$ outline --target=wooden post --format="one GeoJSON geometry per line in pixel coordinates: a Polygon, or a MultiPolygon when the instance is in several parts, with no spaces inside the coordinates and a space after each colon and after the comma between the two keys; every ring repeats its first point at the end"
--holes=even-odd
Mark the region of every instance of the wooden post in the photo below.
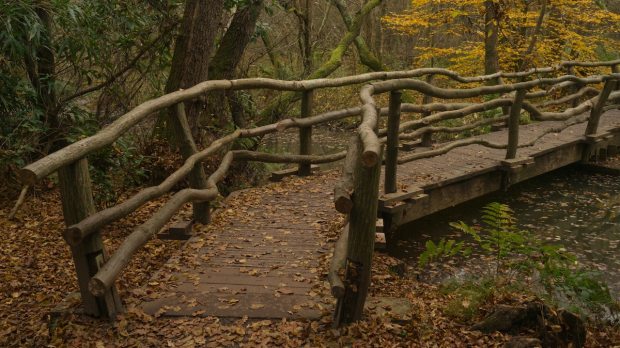
{"type": "MultiPolygon", "coordinates": [[[[571,90],[571,93],[576,93],[584,86],[581,84],[579,84],[577,82],[571,90]]],[[[569,65],[568,67],[567,65],[567,74],[570,75],[575,75],[575,69],[573,65],[569,65]]],[[[572,101],[572,106],[573,108],[579,105],[579,98],[577,98],[572,101]]]]}
{"type": "MultiPolygon", "coordinates": [[[[198,149],[193,138],[189,124],[186,116],[184,104],[182,102],[177,104],[171,112],[174,116],[171,122],[174,137],[177,142],[179,149],[184,160],[196,153],[198,149]]],[[[188,176],[190,188],[203,189],[207,188],[207,177],[201,162],[197,163],[188,176]]],[[[197,202],[193,204],[193,219],[198,222],[205,224],[210,223],[210,206],[209,202],[197,202]]]]}
{"type": "MultiPolygon", "coordinates": [[[[371,279],[371,266],[375,239],[378,204],[379,183],[381,163],[381,151],[376,164],[370,167],[364,166],[360,156],[356,162],[355,179],[353,198],[353,208],[349,217],[349,236],[347,248],[347,259],[345,267],[345,291],[343,296],[338,302],[335,315],[335,325],[352,323],[361,319],[371,279]]],[[[363,153],[361,141],[358,137],[357,145],[360,153],[363,153]]]]}
{"type": "Polygon", "coordinates": [[[384,190],[385,194],[396,192],[397,188],[397,165],[399,134],[400,112],[402,92],[398,90],[390,92],[389,108],[387,128],[387,135],[386,154],[385,167],[384,190]]]}
{"type": "Polygon", "coordinates": [[[585,133],[586,136],[596,134],[598,130],[599,121],[604,107],[611,93],[616,87],[616,80],[607,80],[604,85],[603,89],[599,95],[598,99],[591,111],[585,133]]]}
{"type": "MultiPolygon", "coordinates": [[[[301,127],[299,130],[299,155],[310,155],[312,152],[312,126],[307,127],[301,127]]],[[[301,118],[304,118],[312,116],[313,102],[313,90],[308,90],[303,92],[301,104],[301,118]]],[[[306,176],[311,175],[311,163],[300,163],[298,166],[298,176],[306,176]]]]}
{"type": "Polygon", "coordinates": [[[512,106],[510,110],[509,125],[508,142],[507,148],[506,159],[514,159],[516,156],[519,140],[519,124],[522,105],[527,91],[526,89],[521,89],[516,92],[514,101],[512,106]]]}
{"type": "MultiPolygon", "coordinates": [[[[95,275],[107,260],[108,256],[102,242],[100,232],[95,232],[84,239],[79,245],[71,247],[72,254],[77,276],[83,307],[86,314],[98,317],[114,318],[117,314],[123,310],[120,298],[115,287],[111,287],[102,297],[96,297],[89,292],[88,285],[91,277],[95,275]]],[[[92,214],[96,211],[93,199],[87,158],[83,158],[58,170],[59,184],[64,218],[66,226],[75,224],[92,214]]]]}
{"type": "MultiPolygon", "coordinates": [[[[425,147],[430,147],[432,144],[432,132],[425,132],[422,136],[420,146],[425,147]]],[[[425,94],[423,97],[423,104],[429,104],[433,102],[433,97],[425,94]]],[[[427,83],[432,84],[434,79],[435,74],[428,74],[426,80],[427,83]]],[[[426,117],[431,115],[431,112],[423,112],[421,117],[426,117]]]]}
{"type": "MultiPolygon", "coordinates": [[[[611,70],[612,70],[611,72],[615,74],[620,74],[620,64],[614,64],[616,65],[612,65],[611,70]]],[[[620,90],[620,82],[617,81],[616,84],[616,90],[620,90]]]]}
{"type": "MultiPolygon", "coordinates": [[[[499,125],[493,124],[491,126],[491,131],[499,131],[508,126],[509,120],[506,120],[506,121],[499,125]]],[[[505,115],[510,115],[510,106],[503,106],[502,109],[502,116],[505,115]]],[[[500,75],[496,81],[497,83],[495,84],[499,85],[503,85],[504,84],[504,80],[500,75]]]]}

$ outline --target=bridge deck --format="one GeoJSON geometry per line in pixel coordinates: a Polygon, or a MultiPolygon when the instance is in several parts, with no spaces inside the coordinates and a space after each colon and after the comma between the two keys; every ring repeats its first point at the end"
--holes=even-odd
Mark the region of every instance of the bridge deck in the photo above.
{"type": "MultiPolygon", "coordinates": [[[[143,308],[150,314],[264,318],[315,318],[333,302],[326,292],[320,266],[329,253],[329,222],[339,218],[332,204],[332,190],[338,175],[333,172],[306,178],[292,178],[282,183],[241,191],[228,198],[210,225],[200,228],[200,233],[189,241],[178,256],[171,259],[149,283],[143,308]]],[[[487,174],[501,177],[500,164],[505,155],[505,150],[495,150],[476,145],[454,149],[448,154],[399,166],[398,181],[401,188],[421,187],[430,193],[424,202],[410,201],[409,207],[427,206],[408,216],[413,219],[442,205],[433,203],[434,195],[445,205],[472,198],[465,195],[454,195],[455,191],[431,192],[434,188],[446,187],[454,183],[463,182],[469,187],[476,184],[467,181],[487,174]]],[[[561,148],[582,143],[585,123],[568,128],[560,134],[547,134],[535,146],[519,149],[518,157],[535,157],[553,153],[564,158],[561,148]]],[[[554,121],[523,126],[520,130],[520,142],[527,142],[548,127],[560,125],[554,121]]],[[[620,112],[616,110],[605,114],[601,119],[600,132],[620,129],[620,112]]],[[[538,171],[550,171],[573,160],[556,160],[551,164],[540,164],[538,171]]],[[[483,138],[502,143],[506,141],[506,130],[488,134],[483,138]]],[[[470,195],[481,195],[487,192],[481,188],[468,191],[470,195]]]]}
{"type": "MultiPolygon", "coordinates": [[[[399,217],[400,223],[408,222],[437,211],[501,189],[505,178],[501,168],[507,150],[487,148],[481,145],[470,145],[455,149],[444,155],[403,164],[398,168],[397,177],[399,188],[404,189],[422,188],[427,195],[418,199],[414,198],[406,201],[407,204],[396,210],[395,214],[402,213],[399,217]]],[[[535,161],[511,177],[510,185],[581,160],[586,122],[569,127],[560,133],[549,133],[536,142],[534,146],[519,148],[517,152],[517,159],[531,158],[535,161]]],[[[547,129],[562,126],[560,121],[529,124],[519,127],[519,143],[527,143],[536,138],[547,129]]],[[[620,110],[613,110],[605,113],[600,119],[599,134],[609,132],[620,133],[620,110]]],[[[484,134],[481,138],[498,143],[507,143],[507,130],[484,134]]]]}
{"type": "Polygon", "coordinates": [[[323,308],[330,309],[331,299],[327,296],[323,296],[324,288],[320,273],[320,262],[329,256],[328,229],[331,222],[339,217],[333,206],[332,189],[338,174],[333,172],[307,178],[289,178],[283,182],[270,184],[263,187],[240,191],[227,198],[222,208],[215,214],[211,224],[199,228],[199,233],[189,241],[180,256],[171,259],[149,284],[151,294],[150,299],[143,307],[147,313],[175,316],[196,315],[240,318],[246,315],[251,318],[316,318],[320,316],[323,308]]]}

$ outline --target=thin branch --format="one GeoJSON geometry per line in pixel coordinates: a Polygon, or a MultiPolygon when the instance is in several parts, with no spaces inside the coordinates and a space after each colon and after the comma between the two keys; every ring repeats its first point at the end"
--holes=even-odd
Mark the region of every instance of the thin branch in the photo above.
{"type": "Polygon", "coordinates": [[[9,214],[8,219],[11,220],[14,218],[18,210],[24,202],[26,194],[30,186],[28,185],[24,185],[21,190],[19,197],[9,214]]]}
{"type": "Polygon", "coordinates": [[[109,77],[106,81],[77,92],[62,99],[59,104],[63,105],[72,100],[95,91],[99,90],[108,86],[115,82],[116,80],[134,67],[145,54],[149,51],[163,38],[169,34],[176,25],[176,24],[163,31],[158,37],[153,40],[148,44],[142,48],[134,58],[124,67],[109,77]]]}

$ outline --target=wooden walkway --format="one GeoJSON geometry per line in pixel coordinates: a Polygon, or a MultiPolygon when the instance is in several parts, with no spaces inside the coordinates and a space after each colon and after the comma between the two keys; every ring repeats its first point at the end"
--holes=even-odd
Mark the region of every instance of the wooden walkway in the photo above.
{"type": "Polygon", "coordinates": [[[329,226],[339,215],[333,207],[332,189],[338,174],[333,172],[307,178],[291,177],[280,183],[275,183],[262,187],[237,192],[227,198],[223,206],[214,216],[212,224],[199,227],[197,236],[189,240],[181,255],[170,260],[149,284],[156,298],[145,303],[143,307],[147,313],[174,316],[198,315],[237,318],[245,316],[252,318],[318,318],[324,310],[331,310],[331,298],[324,296],[325,288],[320,270],[321,262],[329,260],[330,246],[328,242],[329,226]]]}
{"type": "MultiPolygon", "coordinates": [[[[176,316],[195,315],[237,318],[246,316],[250,318],[317,318],[323,310],[332,311],[333,299],[329,296],[321,265],[329,256],[331,245],[328,238],[336,231],[329,232],[329,227],[339,216],[333,206],[333,188],[339,174],[327,173],[307,178],[289,178],[282,183],[241,191],[228,198],[215,216],[212,224],[200,228],[200,233],[189,241],[179,256],[171,259],[149,284],[149,299],[142,306],[147,313],[176,316]]],[[[469,145],[431,159],[425,159],[398,166],[398,184],[401,189],[421,188],[426,191],[489,173],[499,173],[505,150],[496,150],[477,145],[469,145]]],[[[547,134],[535,146],[518,149],[517,158],[537,157],[554,152],[561,159],[536,170],[547,172],[570,162],[562,159],[562,149],[569,144],[582,144],[585,124],[569,127],[560,134],[547,134]]],[[[560,122],[543,122],[520,127],[520,143],[528,142],[548,127],[558,126],[560,122]]],[[[599,133],[611,132],[620,133],[620,111],[615,110],[606,113],[601,119],[599,133]]],[[[505,130],[483,136],[492,141],[504,144],[507,138],[505,130]]],[[[471,197],[449,195],[438,199],[453,205],[471,197]]],[[[411,205],[432,205],[432,195],[419,202],[412,200],[411,205]]],[[[472,193],[480,195],[487,193],[482,189],[472,193]]]]}
{"type": "MultiPolygon", "coordinates": [[[[412,191],[423,188],[424,194],[404,200],[402,206],[385,214],[396,214],[397,224],[403,224],[444,209],[484,195],[505,188],[505,167],[501,165],[506,153],[506,149],[493,149],[479,145],[471,145],[454,149],[446,154],[403,164],[398,167],[397,178],[399,189],[412,191]]],[[[531,161],[513,172],[510,185],[581,160],[585,142],[584,136],[586,123],[570,126],[560,133],[549,133],[536,142],[534,146],[518,148],[517,160],[527,160],[531,161]]],[[[598,134],[611,133],[616,135],[615,146],[620,145],[620,110],[613,110],[605,113],[601,118],[598,134]]],[[[563,123],[558,121],[528,124],[520,127],[519,143],[526,143],[538,137],[545,129],[556,128],[563,123]]],[[[498,143],[507,143],[507,130],[484,134],[481,138],[498,143]]]]}

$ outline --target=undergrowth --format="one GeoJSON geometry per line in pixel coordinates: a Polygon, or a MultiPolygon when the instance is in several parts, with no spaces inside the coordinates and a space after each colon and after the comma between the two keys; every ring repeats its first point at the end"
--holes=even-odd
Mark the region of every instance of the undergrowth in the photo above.
{"type": "Polygon", "coordinates": [[[452,298],[446,307],[446,313],[462,321],[469,321],[475,317],[483,304],[490,302],[500,294],[512,293],[540,297],[552,305],[559,306],[595,319],[613,319],[620,308],[600,274],[579,263],[575,255],[565,250],[562,246],[545,243],[530,232],[518,229],[513,211],[506,205],[498,203],[490,203],[482,209],[481,219],[482,223],[478,225],[469,225],[461,221],[450,224],[472,238],[471,244],[460,241],[442,239],[437,243],[430,241],[426,243],[426,250],[419,256],[418,263],[421,268],[434,261],[460,256],[470,260],[472,254],[485,256],[492,260],[492,270],[488,273],[458,281],[453,280],[443,285],[443,291],[452,298]]]}

